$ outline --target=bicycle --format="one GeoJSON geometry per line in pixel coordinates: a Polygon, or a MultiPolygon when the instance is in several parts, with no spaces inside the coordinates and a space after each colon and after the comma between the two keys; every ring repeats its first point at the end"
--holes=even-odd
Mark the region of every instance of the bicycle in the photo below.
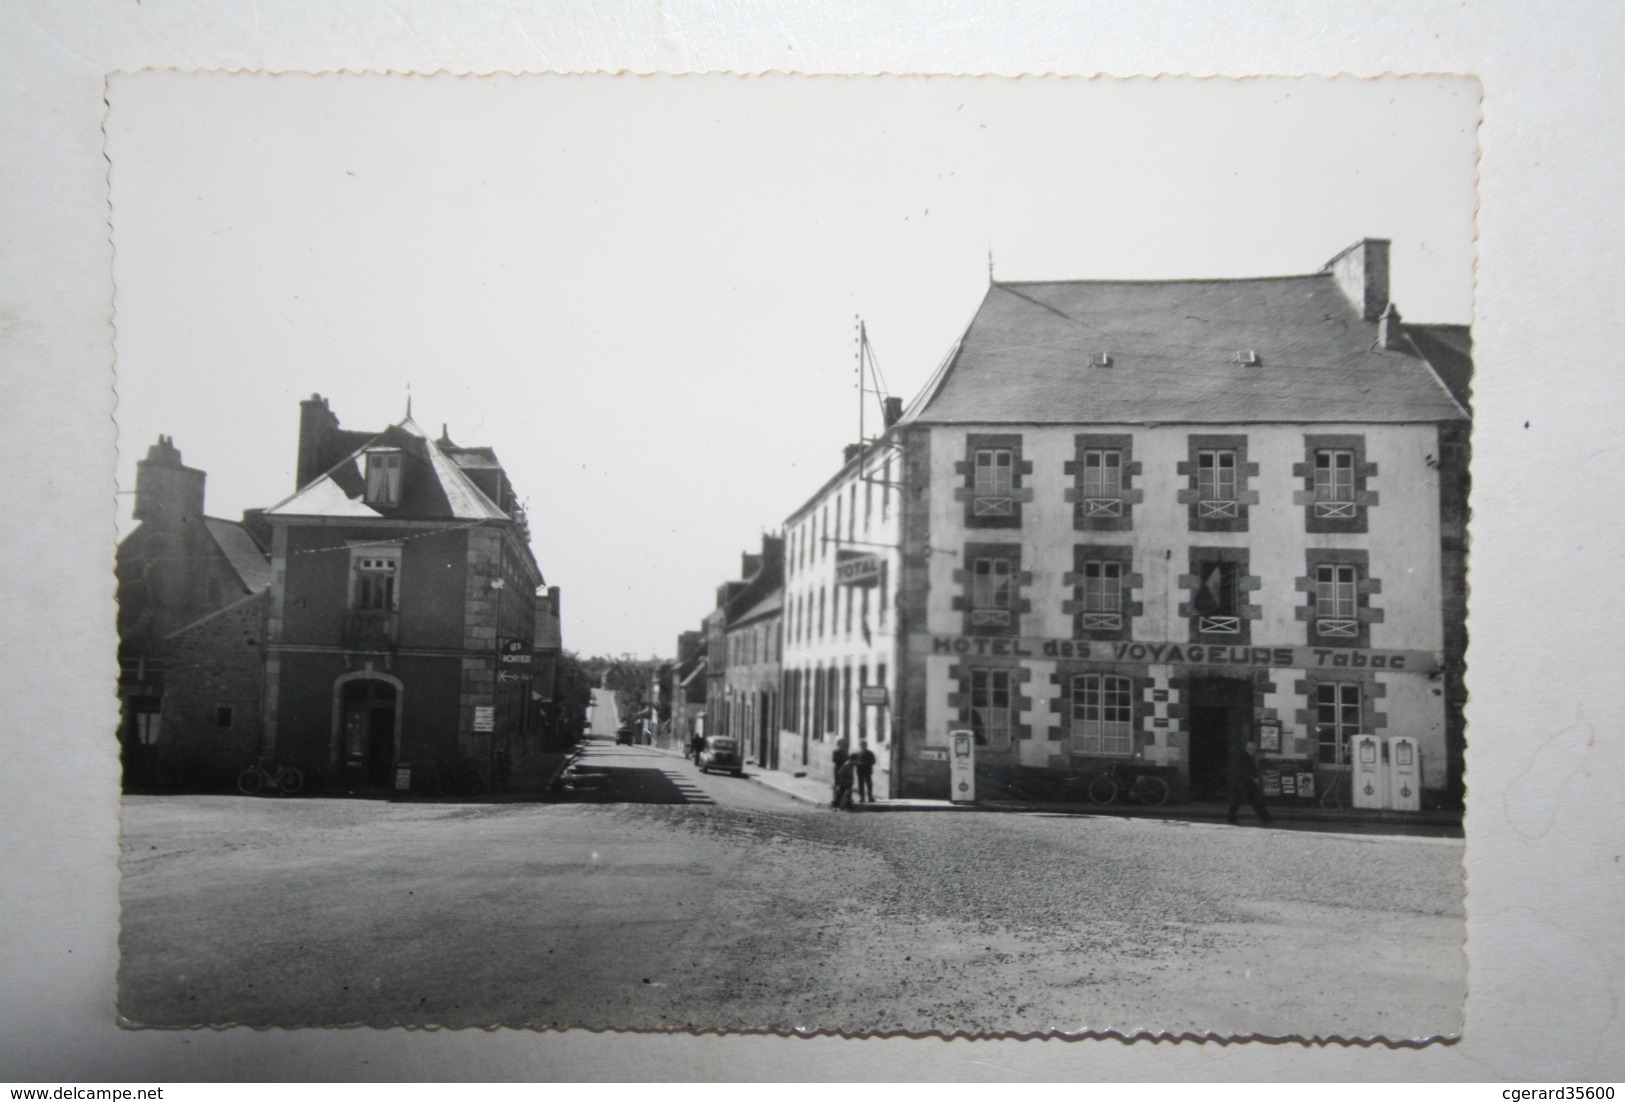
{"type": "Polygon", "coordinates": [[[1162,806],[1169,798],[1171,790],[1166,779],[1151,772],[1127,769],[1120,763],[1114,762],[1090,783],[1087,791],[1091,801],[1102,804],[1111,804],[1121,797],[1126,802],[1143,804],[1147,806],[1162,806]]]}
{"type": "Polygon", "coordinates": [[[285,764],[268,764],[263,756],[258,756],[237,776],[237,786],[239,791],[246,795],[265,793],[275,795],[295,795],[304,787],[304,776],[301,770],[294,766],[285,764]]]}

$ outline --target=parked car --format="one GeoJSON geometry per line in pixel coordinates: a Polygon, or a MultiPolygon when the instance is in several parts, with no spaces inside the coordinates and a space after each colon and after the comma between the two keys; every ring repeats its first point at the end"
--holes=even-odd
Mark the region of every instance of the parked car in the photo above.
{"type": "Polygon", "coordinates": [[[701,771],[709,773],[713,770],[722,770],[730,772],[736,777],[743,776],[743,760],[737,740],[732,738],[718,737],[709,739],[699,756],[698,765],[701,771]]]}
{"type": "Polygon", "coordinates": [[[634,728],[629,725],[622,725],[617,732],[616,744],[633,745],[636,741],[636,732],[634,728]]]}

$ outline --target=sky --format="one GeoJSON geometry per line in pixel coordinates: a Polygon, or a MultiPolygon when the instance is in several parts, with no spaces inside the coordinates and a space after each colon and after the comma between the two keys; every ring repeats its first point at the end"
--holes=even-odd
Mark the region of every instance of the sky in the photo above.
{"type": "Polygon", "coordinates": [[[129,530],[135,463],[163,433],[207,476],[207,512],[229,518],[292,493],[300,399],[320,392],[347,429],[381,429],[411,411],[427,430],[495,449],[530,511],[533,547],[548,583],[562,587],[564,645],[582,654],[672,655],[679,632],[698,628],[722,581],[839,467],[842,446],[857,439],[856,323],[862,317],[890,392],[911,399],[974,315],[992,272],[1000,280],[1237,277],[1309,273],[1362,236],[1392,239],[1392,298],[1408,321],[1469,323],[1472,311],[1478,87],[1464,78],[1162,79],[565,75],[487,77],[143,72],[110,79],[107,135],[114,256],[121,534],[129,530]]]}

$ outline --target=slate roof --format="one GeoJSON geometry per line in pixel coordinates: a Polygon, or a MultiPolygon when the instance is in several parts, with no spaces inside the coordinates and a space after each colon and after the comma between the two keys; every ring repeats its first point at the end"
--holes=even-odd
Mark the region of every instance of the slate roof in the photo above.
{"type": "Polygon", "coordinates": [[[509,519],[473,482],[453,458],[445,453],[410,417],[374,436],[339,463],[288,498],[266,510],[266,517],[335,517],[458,520],[509,519]],[[398,447],[404,456],[401,504],[384,512],[365,504],[365,452],[372,447],[398,447]]]}
{"type": "Polygon", "coordinates": [[[773,590],[759,601],[753,604],[733,618],[729,623],[730,628],[754,622],[781,612],[783,605],[783,588],[778,588],[773,590]]]}
{"type": "Polygon", "coordinates": [[[1092,423],[1431,422],[1464,419],[1466,414],[1423,360],[1379,347],[1377,322],[1365,320],[1340,291],[1330,271],[1302,276],[1228,280],[1028,282],[992,284],[968,329],[939,373],[905,413],[905,420],[923,423],[1092,423]],[[1256,350],[1261,366],[1243,366],[1236,353],[1256,350]],[[1091,354],[1109,354],[1111,366],[1091,366],[1091,354]]]}
{"type": "Polygon", "coordinates": [[[243,526],[239,522],[210,517],[203,517],[205,528],[247,591],[253,593],[270,586],[272,573],[268,557],[243,526]]]}

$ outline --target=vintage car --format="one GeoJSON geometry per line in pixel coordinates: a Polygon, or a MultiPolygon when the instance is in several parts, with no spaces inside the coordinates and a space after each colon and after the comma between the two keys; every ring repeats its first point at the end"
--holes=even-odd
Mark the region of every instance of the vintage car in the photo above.
{"type": "Polygon", "coordinates": [[[616,744],[631,745],[636,744],[637,738],[637,732],[631,725],[622,725],[617,732],[616,744]]]}
{"type": "Polygon", "coordinates": [[[735,776],[743,776],[743,759],[737,739],[724,737],[707,739],[706,747],[699,753],[698,766],[702,772],[721,770],[730,772],[735,776]]]}

